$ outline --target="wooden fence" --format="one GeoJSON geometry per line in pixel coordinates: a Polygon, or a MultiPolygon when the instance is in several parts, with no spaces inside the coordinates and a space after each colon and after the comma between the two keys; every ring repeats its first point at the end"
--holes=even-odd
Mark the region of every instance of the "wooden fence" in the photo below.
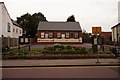
{"type": "Polygon", "coordinates": [[[4,37],[3,36],[0,38],[2,42],[0,43],[2,43],[2,47],[13,47],[18,45],[18,40],[20,39],[16,38],[4,37]]]}

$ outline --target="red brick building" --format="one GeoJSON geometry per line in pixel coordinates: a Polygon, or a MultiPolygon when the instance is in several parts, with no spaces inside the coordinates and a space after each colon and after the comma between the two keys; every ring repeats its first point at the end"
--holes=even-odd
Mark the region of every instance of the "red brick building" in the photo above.
{"type": "Polygon", "coordinates": [[[82,30],[80,26],[79,22],[48,22],[42,21],[41,23],[40,21],[38,26],[37,33],[37,43],[50,44],[50,43],[53,44],[57,43],[62,44],[77,44],[82,43],[82,30]]]}

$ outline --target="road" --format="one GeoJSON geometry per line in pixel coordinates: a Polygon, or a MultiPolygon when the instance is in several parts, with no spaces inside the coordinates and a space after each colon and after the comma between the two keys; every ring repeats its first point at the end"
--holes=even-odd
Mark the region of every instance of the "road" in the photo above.
{"type": "Polygon", "coordinates": [[[83,66],[85,67],[81,66],[77,66],[79,67],[26,67],[10,68],[3,68],[2,71],[2,77],[5,78],[116,78],[120,77],[117,75],[120,74],[120,72],[118,70],[118,66],[83,66]]]}

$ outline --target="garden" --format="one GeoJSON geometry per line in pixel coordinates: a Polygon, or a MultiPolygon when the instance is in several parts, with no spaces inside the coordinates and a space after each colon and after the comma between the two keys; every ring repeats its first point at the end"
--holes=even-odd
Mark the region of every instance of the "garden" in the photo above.
{"type": "MultiPolygon", "coordinates": [[[[19,49],[11,49],[7,48],[3,49],[2,58],[3,59],[79,59],[92,58],[96,58],[97,56],[97,54],[93,53],[92,54],[92,49],[87,49],[84,47],[79,47],[67,45],[55,45],[53,46],[47,46],[43,48],[45,49],[33,49],[30,51],[29,51],[25,49],[17,50],[19,49]]],[[[98,52],[98,56],[101,58],[114,58],[114,54],[113,56],[110,52],[98,52]]]]}

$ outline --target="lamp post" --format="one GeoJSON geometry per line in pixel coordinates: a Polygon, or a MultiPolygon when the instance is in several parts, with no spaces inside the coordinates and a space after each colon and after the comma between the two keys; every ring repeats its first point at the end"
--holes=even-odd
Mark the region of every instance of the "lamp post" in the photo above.
{"type": "Polygon", "coordinates": [[[30,45],[31,43],[30,34],[28,38],[29,40],[29,52],[31,50],[30,45]]]}

